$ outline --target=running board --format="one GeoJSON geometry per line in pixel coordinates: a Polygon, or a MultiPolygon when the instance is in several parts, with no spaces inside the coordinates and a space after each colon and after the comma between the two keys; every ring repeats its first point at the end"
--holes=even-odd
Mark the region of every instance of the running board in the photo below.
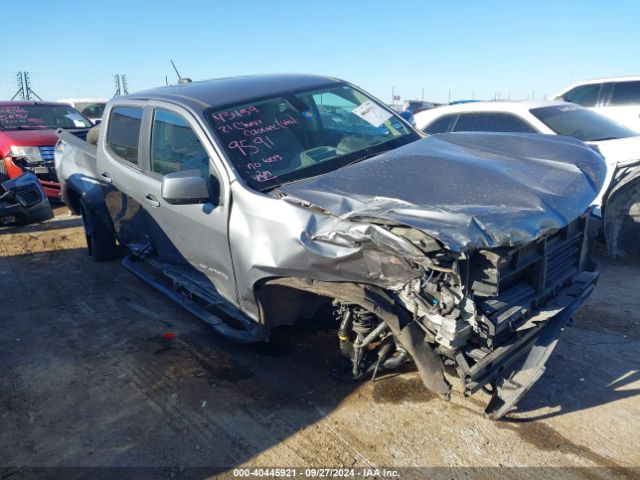
{"type": "MultiPolygon", "coordinates": [[[[216,332],[234,341],[242,343],[253,343],[266,340],[265,330],[256,322],[252,322],[247,319],[238,320],[242,323],[245,329],[241,330],[228,325],[225,321],[196,302],[182,294],[174,289],[167,286],[160,282],[157,277],[142,267],[141,263],[150,263],[139,258],[133,254],[129,254],[123,259],[122,264],[129,271],[167,297],[197,317],[213,327],[216,332]]],[[[166,275],[162,270],[154,265],[151,265],[161,274],[172,280],[172,278],[166,275]]]]}

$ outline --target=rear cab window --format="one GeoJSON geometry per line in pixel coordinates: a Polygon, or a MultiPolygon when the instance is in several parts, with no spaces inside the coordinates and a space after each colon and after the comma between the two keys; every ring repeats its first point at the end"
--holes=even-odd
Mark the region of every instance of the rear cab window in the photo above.
{"type": "Polygon", "coordinates": [[[108,149],[115,155],[117,159],[136,166],[139,165],[138,149],[143,113],[143,107],[121,106],[113,108],[110,113],[109,118],[106,142],[108,149]]]}

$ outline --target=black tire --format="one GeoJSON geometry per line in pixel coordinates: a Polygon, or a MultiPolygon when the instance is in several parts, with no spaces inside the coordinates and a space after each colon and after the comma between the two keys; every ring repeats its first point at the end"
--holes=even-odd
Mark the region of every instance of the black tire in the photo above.
{"type": "Polygon", "coordinates": [[[0,158],[0,183],[2,183],[10,179],[7,171],[6,164],[4,159],[0,158]]]}
{"type": "Polygon", "coordinates": [[[88,254],[93,261],[100,262],[111,260],[119,257],[119,250],[114,237],[104,224],[94,215],[85,201],[81,199],[80,204],[80,208],[83,221],[87,245],[88,254]]]}

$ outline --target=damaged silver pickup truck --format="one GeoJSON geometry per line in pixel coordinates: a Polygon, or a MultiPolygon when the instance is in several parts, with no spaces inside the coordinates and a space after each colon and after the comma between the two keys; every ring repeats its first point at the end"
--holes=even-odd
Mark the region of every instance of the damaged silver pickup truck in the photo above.
{"type": "Polygon", "coordinates": [[[589,270],[588,209],[604,182],[605,166],[601,155],[574,139],[521,134],[447,134],[423,138],[391,110],[358,88],[340,80],[314,76],[282,75],[229,78],[160,88],[111,100],[106,108],[96,146],[60,130],[55,162],[65,203],[83,217],[90,256],[99,261],[117,256],[116,240],[129,250],[125,267],[231,339],[244,342],[266,341],[272,328],[334,309],[340,352],[348,358],[352,377],[364,379],[413,361],[426,387],[447,400],[451,389],[443,370],[453,366],[468,396],[483,388],[493,396],[485,412],[495,420],[509,411],[539,377],[563,327],[593,289],[599,274],[589,270]]]}

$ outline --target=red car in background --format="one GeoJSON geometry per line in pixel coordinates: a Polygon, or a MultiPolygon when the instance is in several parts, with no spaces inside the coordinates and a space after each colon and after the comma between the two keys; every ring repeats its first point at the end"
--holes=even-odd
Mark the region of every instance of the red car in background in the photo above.
{"type": "Polygon", "coordinates": [[[37,176],[47,197],[51,199],[58,200],[60,196],[60,188],[54,167],[54,149],[57,141],[56,130],[60,128],[69,129],[90,128],[93,124],[89,119],[73,108],[68,105],[59,103],[24,101],[14,102],[5,101],[0,103],[0,183],[10,179],[16,178],[26,172],[32,172],[37,176]]]}

